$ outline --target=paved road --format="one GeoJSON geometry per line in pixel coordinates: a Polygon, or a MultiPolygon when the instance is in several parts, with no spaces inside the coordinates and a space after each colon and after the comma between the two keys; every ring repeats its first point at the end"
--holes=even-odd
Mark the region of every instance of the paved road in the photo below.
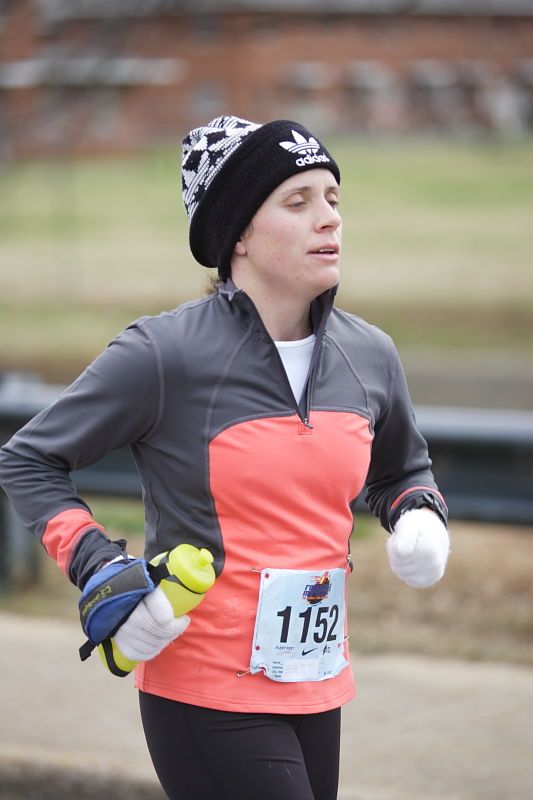
{"type": "MultiPolygon", "coordinates": [[[[343,727],[342,774],[340,800],[530,800],[533,796],[533,673],[531,669],[495,664],[475,664],[400,656],[354,656],[354,667],[359,687],[358,697],[345,707],[343,727]]],[[[159,800],[162,796],[156,782],[141,733],[136,698],[131,679],[116,679],[104,671],[97,656],[81,665],[76,654],[82,637],[76,623],[0,615],[0,662],[2,681],[0,700],[0,800],[85,800],[91,798],[111,800],[159,800]]]]}

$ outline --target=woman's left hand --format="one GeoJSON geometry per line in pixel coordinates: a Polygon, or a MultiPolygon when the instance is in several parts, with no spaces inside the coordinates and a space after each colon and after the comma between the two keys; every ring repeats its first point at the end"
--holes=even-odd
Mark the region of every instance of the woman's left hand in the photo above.
{"type": "Polygon", "coordinates": [[[403,581],[410,586],[419,588],[431,586],[443,577],[450,549],[450,541],[447,529],[439,517],[427,507],[407,511],[401,516],[387,542],[388,557],[392,571],[403,581]]]}

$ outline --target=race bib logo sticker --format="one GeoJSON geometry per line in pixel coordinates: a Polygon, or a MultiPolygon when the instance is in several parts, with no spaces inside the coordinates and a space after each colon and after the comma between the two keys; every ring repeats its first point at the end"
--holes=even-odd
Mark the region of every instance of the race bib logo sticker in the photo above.
{"type": "Polygon", "coordinates": [[[309,604],[314,605],[319,603],[323,600],[326,599],[330,591],[331,585],[330,576],[328,570],[321,576],[317,576],[313,584],[307,584],[304,590],[303,595],[304,599],[306,599],[309,604]]]}

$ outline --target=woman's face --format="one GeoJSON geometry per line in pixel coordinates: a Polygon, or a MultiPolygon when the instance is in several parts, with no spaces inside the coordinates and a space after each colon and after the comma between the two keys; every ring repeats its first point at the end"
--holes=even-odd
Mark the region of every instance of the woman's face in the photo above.
{"type": "Polygon", "coordinates": [[[325,290],[337,284],[339,279],[341,236],[341,219],[337,208],[339,200],[339,187],[332,173],[325,169],[313,169],[292,176],[277,187],[261,206],[236,246],[235,252],[245,257],[247,277],[253,281],[255,287],[263,285],[271,292],[275,291],[309,301],[325,290]]]}

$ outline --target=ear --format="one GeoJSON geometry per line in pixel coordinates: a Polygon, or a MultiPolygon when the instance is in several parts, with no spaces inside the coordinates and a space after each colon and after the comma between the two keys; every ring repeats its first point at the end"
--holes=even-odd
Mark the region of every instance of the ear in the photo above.
{"type": "Polygon", "coordinates": [[[237,255],[244,256],[247,252],[245,244],[242,239],[241,237],[236,243],[234,247],[234,253],[237,255]]]}

